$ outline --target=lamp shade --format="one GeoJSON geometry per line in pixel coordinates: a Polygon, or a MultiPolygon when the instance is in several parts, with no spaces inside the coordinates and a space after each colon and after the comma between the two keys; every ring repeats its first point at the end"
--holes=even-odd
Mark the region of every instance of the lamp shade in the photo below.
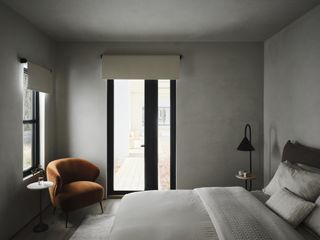
{"type": "Polygon", "coordinates": [[[237,150],[242,151],[252,151],[256,150],[254,148],[247,137],[245,136],[239,145],[237,149],[237,150]]]}

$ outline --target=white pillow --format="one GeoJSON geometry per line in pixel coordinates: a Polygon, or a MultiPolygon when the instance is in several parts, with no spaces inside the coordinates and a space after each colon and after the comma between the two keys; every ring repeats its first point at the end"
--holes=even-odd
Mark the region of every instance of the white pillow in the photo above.
{"type": "Polygon", "coordinates": [[[320,236],[320,196],[315,203],[316,205],[315,209],[312,212],[309,216],[305,219],[304,224],[309,228],[315,233],[320,236]]]}
{"type": "Polygon", "coordinates": [[[289,162],[281,162],[274,176],[267,186],[263,190],[267,195],[272,195],[279,191],[283,188],[287,188],[290,191],[302,198],[308,201],[314,202],[320,194],[320,174],[304,170],[296,165],[293,165],[289,162]]]}
{"type": "Polygon", "coordinates": [[[269,200],[265,204],[276,213],[290,224],[295,227],[297,226],[308,216],[315,206],[315,204],[311,202],[306,201],[285,189],[281,189],[281,190],[271,196],[269,200]]]}

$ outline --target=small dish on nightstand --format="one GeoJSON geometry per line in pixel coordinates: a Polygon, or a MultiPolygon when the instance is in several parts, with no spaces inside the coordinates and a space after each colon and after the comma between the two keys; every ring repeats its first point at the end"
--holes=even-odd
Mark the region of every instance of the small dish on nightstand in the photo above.
{"type": "Polygon", "coordinates": [[[250,192],[252,188],[252,181],[256,179],[256,175],[253,173],[248,173],[247,172],[246,177],[243,175],[239,175],[238,173],[234,176],[237,178],[244,181],[245,182],[244,186],[245,184],[245,189],[249,190],[250,192]],[[249,182],[249,189],[248,186],[248,180],[249,182]]]}

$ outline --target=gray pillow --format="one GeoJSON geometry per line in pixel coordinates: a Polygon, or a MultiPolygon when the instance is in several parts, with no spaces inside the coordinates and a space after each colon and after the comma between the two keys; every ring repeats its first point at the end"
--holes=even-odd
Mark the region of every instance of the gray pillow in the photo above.
{"type": "Polygon", "coordinates": [[[315,204],[311,202],[306,201],[292,193],[286,189],[282,189],[271,196],[269,200],[265,204],[276,213],[290,224],[295,227],[297,226],[308,216],[315,206],[315,204]]]}
{"type": "Polygon", "coordinates": [[[316,202],[316,206],[315,208],[309,216],[305,219],[304,224],[309,228],[315,233],[320,236],[320,197],[319,197],[316,202]]]}
{"type": "Polygon", "coordinates": [[[297,163],[297,166],[307,171],[308,171],[320,174],[320,169],[318,168],[303,164],[299,163],[297,163]]]}
{"type": "Polygon", "coordinates": [[[317,199],[320,194],[320,174],[304,170],[297,165],[293,165],[289,162],[281,162],[274,176],[270,182],[263,190],[267,195],[272,195],[279,191],[283,188],[287,188],[287,189],[305,200],[313,202],[317,199]]]}

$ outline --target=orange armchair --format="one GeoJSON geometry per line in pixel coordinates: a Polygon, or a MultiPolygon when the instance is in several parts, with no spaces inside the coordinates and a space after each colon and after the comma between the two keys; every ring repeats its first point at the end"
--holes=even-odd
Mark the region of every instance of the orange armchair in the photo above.
{"type": "Polygon", "coordinates": [[[101,210],[103,214],[102,200],[104,195],[104,188],[95,181],[101,172],[98,167],[86,160],[75,158],[66,158],[64,159],[54,160],[47,165],[47,179],[55,184],[49,190],[50,198],[55,211],[58,205],[66,214],[66,227],[67,227],[69,212],[81,208],[88,206],[95,203],[100,203],[101,210]]]}

